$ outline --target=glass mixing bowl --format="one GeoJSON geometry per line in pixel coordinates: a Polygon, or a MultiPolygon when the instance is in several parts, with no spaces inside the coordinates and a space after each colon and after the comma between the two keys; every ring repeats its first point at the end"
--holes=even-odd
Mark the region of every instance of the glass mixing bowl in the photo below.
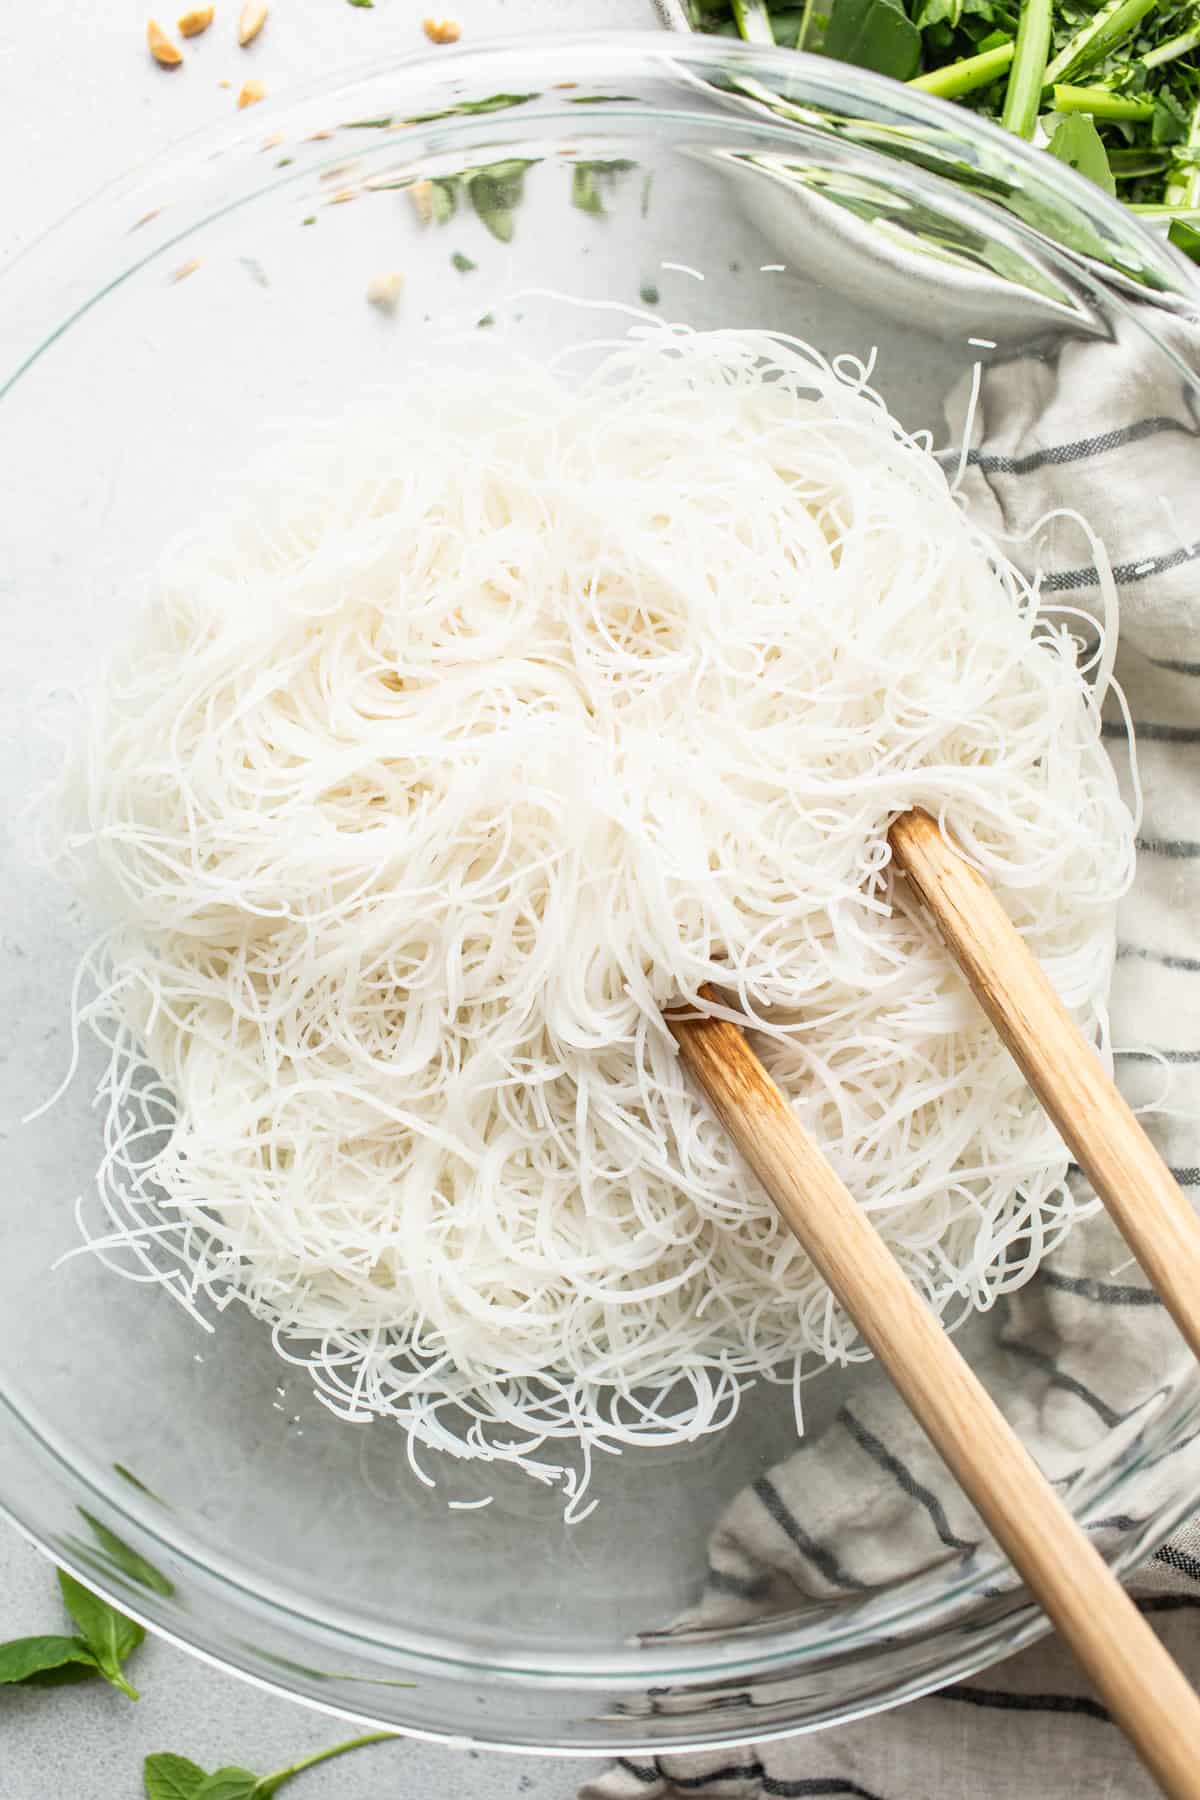
{"type": "MultiPolygon", "coordinates": [[[[976,359],[1045,361],[1071,336],[1167,360],[1172,326],[1196,304],[1191,273],[1132,216],[1069,170],[958,110],[844,66],[723,43],[649,35],[514,43],[399,62],[332,81],[289,105],[257,109],[82,207],[15,264],[0,287],[0,429],[4,506],[2,643],[4,813],[14,816],[53,754],[34,727],[44,684],[84,680],[135,604],[138,576],[274,419],[339,413],[425,350],[447,323],[480,326],[536,356],[625,328],[627,318],[547,300],[550,290],[702,325],[785,328],[829,351],[878,352],[878,381],[904,423],[953,445],[955,400],[976,359]],[[367,284],[391,270],[405,278],[394,310],[367,305],[367,284]]],[[[71,971],[98,922],[8,841],[4,847],[0,1313],[0,1503],[20,1529],[152,1627],[229,1667],[340,1713],[430,1734],[498,1745],[598,1751],[728,1743],[843,1719],[936,1686],[1032,1639],[1044,1622],[992,1552],[935,1545],[893,1578],[819,1600],[801,1591],[767,1617],[666,1633],[704,1585],[707,1536],[729,1501],[793,1444],[790,1394],[756,1388],[728,1432],[686,1448],[601,1459],[591,1517],[567,1527],[560,1498],[510,1470],[445,1463],[433,1492],[414,1479],[396,1428],[338,1421],[237,1306],[203,1332],[154,1287],[123,1282],[92,1256],[55,1264],[78,1240],[72,1200],[87,1191],[101,1151],[94,1046],[57,1104],[28,1125],[17,1123],[55,1088],[69,1060],[71,971]],[[487,1511],[447,1510],[491,1493],[487,1511]]],[[[1196,1465],[1170,1453],[1196,1431],[1200,1378],[1164,1337],[1152,1402],[1129,1418],[1076,1421],[1055,1472],[1076,1516],[1094,1525],[1117,1568],[1144,1557],[1200,1497],[1196,1465]]],[[[881,1383],[864,1367],[821,1375],[809,1387],[809,1437],[881,1383]]],[[[1022,1430],[1032,1416],[1019,1372],[996,1395],[1022,1430]]],[[[1003,1302],[961,1339],[978,1356],[1004,1326],[1003,1302]]],[[[1133,1061],[1122,1076],[1137,1099],[1145,1068],[1133,1061]]]]}

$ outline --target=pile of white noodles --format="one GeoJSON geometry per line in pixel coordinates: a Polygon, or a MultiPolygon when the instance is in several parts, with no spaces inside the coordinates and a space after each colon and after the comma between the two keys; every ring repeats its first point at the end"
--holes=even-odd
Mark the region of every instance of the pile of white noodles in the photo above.
{"type": "Polygon", "coordinates": [[[793,1103],[921,1290],[950,1323],[1024,1281],[1077,1215],[1062,1145],[888,862],[888,821],[913,804],[940,814],[989,877],[1079,1020],[1103,1047],[1116,901],[1132,875],[1132,827],[1104,752],[1075,622],[1045,612],[1000,551],[965,520],[927,443],[907,438],[849,358],[832,367],[802,344],[762,334],[642,329],[581,382],[511,367],[484,382],[441,366],[414,377],[379,418],[347,420],[278,451],[219,518],[171,549],[135,631],[92,694],[59,798],[53,856],[74,880],[102,889],[117,922],[88,960],[78,1013],[110,1047],[96,1247],[131,1273],[160,1280],[183,1302],[243,1300],[338,1413],[400,1419],[414,1444],[519,1463],[578,1498],[593,1449],[684,1440],[729,1422],[747,1378],[865,1354],[850,1326],[681,1073],[661,1012],[711,982],[770,1031],[758,1041],[793,1103]]]}

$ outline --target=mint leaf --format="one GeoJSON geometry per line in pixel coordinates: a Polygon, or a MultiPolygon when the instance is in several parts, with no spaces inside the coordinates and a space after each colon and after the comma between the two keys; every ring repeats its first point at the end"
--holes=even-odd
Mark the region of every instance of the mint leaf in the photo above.
{"type": "Polygon", "coordinates": [[[194,1800],[207,1779],[206,1772],[189,1759],[169,1753],[158,1753],[146,1756],[143,1766],[143,1775],[146,1800],[194,1800]]]}
{"type": "Polygon", "coordinates": [[[206,1777],[201,1785],[187,1800],[256,1800],[260,1793],[259,1778],[250,1771],[237,1766],[227,1766],[206,1777]]]}
{"type": "Polygon", "coordinates": [[[39,1677],[50,1678],[48,1685],[58,1681],[83,1680],[93,1677],[98,1671],[97,1659],[82,1638],[63,1636],[32,1636],[0,1644],[0,1686],[36,1683],[39,1677]]]}
{"type": "Polygon", "coordinates": [[[120,1664],[144,1639],[144,1629],[126,1617],[63,1570],[58,1569],[58,1579],[66,1605],[104,1677],[132,1699],[139,1697],[124,1675],[120,1664]]]}
{"type": "Polygon", "coordinates": [[[906,81],[916,74],[921,55],[921,35],[896,0],[833,0],[822,48],[825,56],[906,81]]]}
{"type": "Polygon", "coordinates": [[[133,1581],[164,1596],[170,1596],[175,1592],[172,1582],[138,1553],[83,1508],[78,1509],[100,1545],[115,1565],[133,1581]]]}
{"type": "Polygon", "coordinates": [[[1091,117],[1081,113],[1066,116],[1055,130],[1046,146],[1049,153],[1073,168],[1110,194],[1116,195],[1116,182],[1110,167],[1104,144],[1091,117]]]}

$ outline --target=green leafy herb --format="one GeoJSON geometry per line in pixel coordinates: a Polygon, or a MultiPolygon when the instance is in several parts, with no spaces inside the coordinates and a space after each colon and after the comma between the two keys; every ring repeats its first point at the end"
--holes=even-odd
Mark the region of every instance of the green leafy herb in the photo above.
{"type": "MultiPolygon", "coordinates": [[[[1200,6],[1196,0],[802,0],[763,0],[774,40],[911,81],[918,89],[996,120],[1018,135],[1056,145],[1052,154],[1082,169],[1110,192],[1107,170],[1127,204],[1145,215],[1178,220],[1180,211],[1200,210],[1200,6]],[[1105,153],[1102,164],[1093,137],[1077,127],[1059,136],[1063,114],[1087,116],[1105,153]]],[[[762,39],[766,30],[758,10],[739,0],[684,0],[696,29],[762,39]]],[[[1079,249],[1082,223],[1066,203],[1038,224],[1079,249]]],[[[938,158],[911,133],[901,145],[893,127],[889,145],[920,166],[938,169],[938,158]]],[[[788,102],[749,76],[730,76],[732,86],[788,115],[788,102]]],[[[977,191],[986,192],[986,176],[957,159],[953,170],[977,191]]],[[[1025,196],[1006,183],[996,197],[1019,216],[1025,196]]],[[[886,130],[862,120],[853,129],[868,141],[886,130]]],[[[1092,251],[1107,255],[1100,234],[1089,231],[1092,251]]]]}
{"type": "Polygon", "coordinates": [[[91,1514],[81,1507],[79,1511],[102,1549],[113,1564],[132,1580],[142,1586],[169,1598],[174,1592],[174,1586],[168,1578],[91,1514]]]}
{"type": "Polygon", "coordinates": [[[1091,118],[1084,114],[1077,114],[1063,118],[1048,141],[1047,148],[1049,152],[1112,194],[1116,193],[1116,184],[1103,142],[1091,118]]]}
{"type": "Polygon", "coordinates": [[[31,1636],[0,1644],[0,1685],[56,1685],[61,1682],[91,1679],[98,1673],[97,1659],[82,1638],[62,1636],[31,1636]]]}
{"type": "Polygon", "coordinates": [[[194,1800],[207,1779],[205,1771],[189,1759],[169,1753],[158,1753],[146,1757],[143,1767],[144,1788],[148,1800],[194,1800]]]}
{"type": "Polygon", "coordinates": [[[476,322],[476,328],[489,328],[495,325],[495,315],[491,311],[481,316],[476,322]]]}
{"type": "Polygon", "coordinates": [[[144,1639],[144,1630],[76,1580],[60,1568],[58,1578],[65,1603],[102,1676],[135,1701],[139,1694],[125,1677],[121,1664],[144,1639]]]}
{"type": "Polygon", "coordinates": [[[468,273],[476,270],[477,264],[470,258],[460,251],[454,251],[451,257],[451,262],[454,268],[461,273],[468,273]]]}
{"type": "Polygon", "coordinates": [[[654,284],[647,282],[642,285],[639,291],[639,297],[645,305],[657,305],[660,301],[660,292],[654,284]]]}
{"type": "Polygon", "coordinates": [[[352,6],[365,9],[373,9],[374,0],[347,0],[347,3],[352,6]]]}
{"type": "Polygon", "coordinates": [[[157,1753],[146,1757],[143,1767],[143,1781],[146,1800],[267,1800],[298,1775],[322,1763],[368,1745],[394,1740],[395,1733],[377,1732],[364,1735],[316,1752],[269,1774],[260,1776],[241,1766],[229,1765],[208,1774],[190,1759],[168,1753],[157,1753]]]}
{"type": "Polygon", "coordinates": [[[903,80],[916,75],[921,56],[921,34],[909,19],[898,0],[833,0],[824,36],[823,51],[826,56],[903,80]]]}
{"type": "Polygon", "coordinates": [[[1058,52],[1046,69],[1045,83],[1049,86],[1096,67],[1135,30],[1145,16],[1158,4],[1160,0],[1107,0],[1058,52]]]}

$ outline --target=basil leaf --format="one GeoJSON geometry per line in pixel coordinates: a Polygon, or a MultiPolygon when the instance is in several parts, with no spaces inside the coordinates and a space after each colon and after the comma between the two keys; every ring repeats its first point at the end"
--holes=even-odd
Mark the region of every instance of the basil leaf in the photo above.
{"type": "Polygon", "coordinates": [[[868,69],[905,81],[916,74],[921,54],[921,35],[896,0],[833,0],[822,49],[827,57],[868,69]]]}
{"type": "Polygon", "coordinates": [[[236,1766],[227,1766],[206,1777],[203,1783],[188,1800],[255,1800],[260,1791],[259,1778],[250,1771],[236,1766]]]}
{"type": "Polygon", "coordinates": [[[189,1759],[169,1753],[156,1753],[146,1757],[143,1766],[143,1775],[146,1800],[194,1800],[207,1779],[206,1772],[189,1759]]]}
{"type": "Polygon", "coordinates": [[[79,1637],[57,1636],[32,1636],[0,1644],[0,1686],[34,1683],[43,1677],[47,1686],[58,1681],[82,1680],[94,1677],[98,1671],[97,1660],[86,1643],[79,1637]]]}
{"type": "Polygon", "coordinates": [[[172,1582],[138,1553],[83,1508],[78,1509],[100,1545],[115,1565],[133,1581],[164,1596],[170,1596],[175,1592],[172,1582]]]}
{"type": "Polygon", "coordinates": [[[144,1639],[144,1630],[60,1568],[58,1578],[66,1605],[104,1677],[134,1700],[138,1697],[137,1692],[126,1679],[120,1664],[144,1639]]]}

